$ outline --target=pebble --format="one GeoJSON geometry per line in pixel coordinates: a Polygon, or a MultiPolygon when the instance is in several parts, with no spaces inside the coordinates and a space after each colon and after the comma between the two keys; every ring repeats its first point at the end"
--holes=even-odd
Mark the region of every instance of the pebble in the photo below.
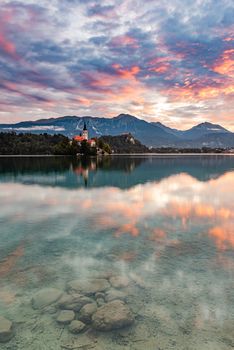
{"type": "Polygon", "coordinates": [[[93,303],[93,299],[90,298],[86,296],[80,295],[82,294],[64,294],[60,300],[59,298],[58,305],[61,309],[72,310],[76,311],[77,312],[85,305],[91,303],[93,303]]]}
{"type": "Polygon", "coordinates": [[[6,342],[10,340],[12,338],[13,334],[13,326],[12,322],[7,319],[4,317],[0,316],[0,342],[6,342]]]}
{"type": "Polygon", "coordinates": [[[95,299],[98,300],[96,299],[103,298],[104,299],[105,298],[105,294],[101,292],[97,292],[95,295],[95,299]]]}
{"type": "Polygon", "coordinates": [[[77,320],[73,320],[70,324],[68,328],[71,333],[77,334],[81,332],[85,327],[86,325],[82,322],[77,320]]]}
{"type": "Polygon", "coordinates": [[[111,277],[110,280],[111,285],[115,288],[124,288],[128,286],[129,285],[129,281],[127,277],[119,276],[113,276],[115,277],[111,277]]]}
{"type": "Polygon", "coordinates": [[[110,288],[110,284],[109,283],[106,279],[100,278],[101,279],[96,278],[96,279],[78,280],[74,280],[69,282],[67,286],[68,290],[73,291],[86,295],[92,295],[98,292],[102,292],[105,291],[110,288]]]}
{"type": "Polygon", "coordinates": [[[122,291],[114,289],[111,289],[107,291],[105,297],[106,302],[109,302],[115,300],[125,300],[127,298],[127,294],[122,291]]]}
{"type": "Polygon", "coordinates": [[[105,299],[103,298],[97,298],[96,301],[98,306],[101,306],[105,304],[105,299]]]}
{"type": "Polygon", "coordinates": [[[43,289],[34,294],[33,298],[32,299],[32,305],[34,309],[41,309],[54,303],[61,297],[63,293],[59,290],[54,288],[45,288],[47,289],[43,289]]]}
{"type": "Polygon", "coordinates": [[[70,321],[73,321],[75,317],[75,315],[74,311],[70,310],[62,310],[57,317],[56,321],[61,324],[68,324],[72,322],[70,321]]]}
{"type": "Polygon", "coordinates": [[[93,314],[97,311],[97,307],[96,303],[90,303],[92,304],[87,304],[81,308],[81,309],[78,315],[78,319],[82,321],[87,324],[91,323],[92,317],[93,314]]]}
{"type": "Polygon", "coordinates": [[[116,329],[119,329],[130,325],[134,322],[134,318],[132,313],[128,306],[122,301],[120,300],[115,300],[113,301],[108,303],[97,309],[96,313],[92,316],[93,326],[94,329],[102,331],[108,331],[116,329]]]}

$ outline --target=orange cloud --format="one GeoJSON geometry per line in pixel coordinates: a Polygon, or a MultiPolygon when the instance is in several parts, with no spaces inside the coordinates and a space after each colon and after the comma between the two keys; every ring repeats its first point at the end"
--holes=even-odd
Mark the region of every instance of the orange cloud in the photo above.
{"type": "MultiPolygon", "coordinates": [[[[83,73],[85,80],[88,80],[87,86],[92,88],[97,88],[97,90],[100,88],[102,92],[107,92],[105,93],[116,95],[116,91],[120,90],[124,87],[128,86],[134,83],[137,83],[136,76],[139,73],[140,69],[138,66],[133,66],[129,68],[124,68],[117,64],[113,64],[112,67],[115,71],[115,74],[106,73],[100,72],[96,72],[92,75],[88,72],[83,73]],[[121,80],[124,79],[124,82],[121,80]]],[[[86,100],[89,101],[89,99],[86,100]]]]}
{"type": "Polygon", "coordinates": [[[166,72],[170,69],[170,65],[168,64],[162,64],[161,66],[150,68],[149,70],[154,72],[157,73],[162,74],[166,72]]]}
{"type": "Polygon", "coordinates": [[[129,69],[128,69],[120,68],[122,67],[118,64],[113,64],[112,66],[115,70],[117,74],[125,79],[130,79],[135,78],[135,77],[140,71],[140,67],[136,66],[133,66],[129,69]]]}
{"type": "Polygon", "coordinates": [[[192,102],[209,99],[215,98],[221,96],[221,95],[226,96],[232,95],[234,92],[234,83],[230,80],[220,81],[218,86],[213,86],[209,83],[205,86],[204,82],[193,83],[186,80],[183,86],[176,85],[172,88],[165,90],[165,94],[169,95],[174,101],[192,101],[192,102]]]}
{"type": "Polygon", "coordinates": [[[75,100],[73,101],[75,101],[84,106],[89,107],[90,107],[92,103],[91,100],[87,99],[89,98],[81,97],[77,97],[73,99],[75,100]]]}
{"type": "Polygon", "coordinates": [[[157,57],[149,61],[149,65],[153,67],[151,67],[150,66],[149,71],[157,73],[162,74],[169,71],[171,67],[171,63],[170,65],[171,60],[170,57],[157,57]]]}
{"type": "Polygon", "coordinates": [[[232,37],[228,37],[223,40],[227,42],[234,41],[234,38],[232,37]]]}
{"type": "Polygon", "coordinates": [[[227,75],[231,77],[234,77],[234,49],[228,49],[230,50],[225,50],[220,58],[220,60],[219,58],[213,67],[212,67],[215,72],[223,75],[227,75]]]}

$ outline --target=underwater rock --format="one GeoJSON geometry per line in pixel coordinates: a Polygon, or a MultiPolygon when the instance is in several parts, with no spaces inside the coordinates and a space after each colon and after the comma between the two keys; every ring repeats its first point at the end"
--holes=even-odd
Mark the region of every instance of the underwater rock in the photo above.
{"type": "Polygon", "coordinates": [[[115,277],[111,277],[110,280],[111,285],[115,288],[124,288],[128,286],[129,285],[129,281],[128,278],[120,276],[113,276],[115,277]]]}
{"type": "Polygon", "coordinates": [[[116,300],[106,304],[99,308],[93,316],[92,315],[93,326],[96,330],[105,331],[107,331],[117,329],[131,325],[134,321],[134,318],[132,313],[128,306],[122,301],[120,300],[116,300]]]}
{"type": "Polygon", "coordinates": [[[77,320],[73,320],[70,324],[68,328],[71,333],[77,334],[81,332],[86,326],[83,322],[77,320]]]}
{"type": "Polygon", "coordinates": [[[95,295],[95,299],[98,300],[96,299],[103,298],[104,299],[105,298],[105,294],[101,292],[97,292],[95,295]]]}
{"type": "Polygon", "coordinates": [[[43,311],[47,313],[52,315],[56,313],[57,313],[57,311],[56,304],[52,304],[54,305],[50,305],[44,308],[43,307],[43,311]]]}
{"type": "Polygon", "coordinates": [[[58,306],[63,309],[78,311],[85,305],[91,303],[93,303],[93,300],[90,298],[86,296],[84,296],[80,294],[64,294],[58,302],[58,306]]]}
{"type": "Polygon", "coordinates": [[[111,289],[107,291],[105,297],[106,302],[109,302],[115,300],[125,300],[127,298],[127,294],[122,291],[114,289],[111,289]]]}
{"type": "Polygon", "coordinates": [[[13,326],[12,322],[7,319],[4,317],[0,316],[0,342],[6,342],[10,340],[12,338],[13,334],[13,326]]]}
{"type": "Polygon", "coordinates": [[[81,308],[81,309],[78,315],[78,319],[82,321],[87,324],[91,323],[92,317],[93,314],[97,311],[97,307],[96,303],[92,302],[94,303],[87,304],[81,308]]]}
{"type": "Polygon", "coordinates": [[[67,286],[68,288],[68,290],[70,290],[81,293],[85,295],[92,295],[98,292],[106,291],[110,286],[109,282],[105,279],[99,278],[101,279],[96,279],[78,280],[74,280],[69,282],[67,286]]]}
{"type": "Polygon", "coordinates": [[[32,299],[32,305],[34,309],[41,309],[54,303],[62,296],[63,292],[54,288],[47,288],[42,290],[41,290],[34,295],[32,299]]]}
{"type": "Polygon", "coordinates": [[[96,301],[98,306],[103,306],[105,303],[105,299],[103,298],[97,298],[96,301]]]}
{"type": "Polygon", "coordinates": [[[131,272],[130,277],[135,284],[139,287],[145,289],[146,287],[146,283],[144,281],[142,277],[134,273],[132,273],[131,272]]]}
{"type": "Polygon", "coordinates": [[[61,324],[68,324],[72,322],[70,321],[73,321],[75,317],[75,315],[74,311],[70,310],[62,310],[57,317],[56,321],[61,324]]]}

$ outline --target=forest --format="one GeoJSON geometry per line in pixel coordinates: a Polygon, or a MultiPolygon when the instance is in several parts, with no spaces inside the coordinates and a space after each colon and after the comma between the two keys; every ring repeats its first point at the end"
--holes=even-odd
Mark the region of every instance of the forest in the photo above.
{"type": "Polygon", "coordinates": [[[75,141],[73,139],[72,141],[66,136],[60,134],[50,135],[45,133],[43,134],[30,134],[32,133],[22,134],[24,133],[17,134],[13,132],[11,133],[0,133],[0,154],[3,155],[75,155],[79,153],[90,155],[96,155],[96,148],[94,147],[91,148],[88,143],[84,142],[80,145],[75,141]]]}

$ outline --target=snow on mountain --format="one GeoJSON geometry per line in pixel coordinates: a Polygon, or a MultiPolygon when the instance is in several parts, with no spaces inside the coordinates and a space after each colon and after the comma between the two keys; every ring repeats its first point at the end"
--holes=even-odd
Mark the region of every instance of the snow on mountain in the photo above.
{"type": "Polygon", "coordinates": [[[120,135],[126,133],[130,133],[143,144],[149,147],[201,147],[205,145],[209,147],[234,147],[234,134],[221,126],[207,122],[199,124],[186,131],[170,128],[159,122],[148,122],[131,115],[125,114],[121,114],[113,118],[100,118],[89,116],[80,117],[74,116],[66,116],[58,118],[41,119],[36,121],[27,121],[14,124],[0,124],[0,131],[4,132],[13,131],[17,132],[46,133],[52,134],[61,133],[69,137],[79,134],[82,131],[85,120],[88,128],[90,137],[99,137],[105,135],[120,135]]]}

